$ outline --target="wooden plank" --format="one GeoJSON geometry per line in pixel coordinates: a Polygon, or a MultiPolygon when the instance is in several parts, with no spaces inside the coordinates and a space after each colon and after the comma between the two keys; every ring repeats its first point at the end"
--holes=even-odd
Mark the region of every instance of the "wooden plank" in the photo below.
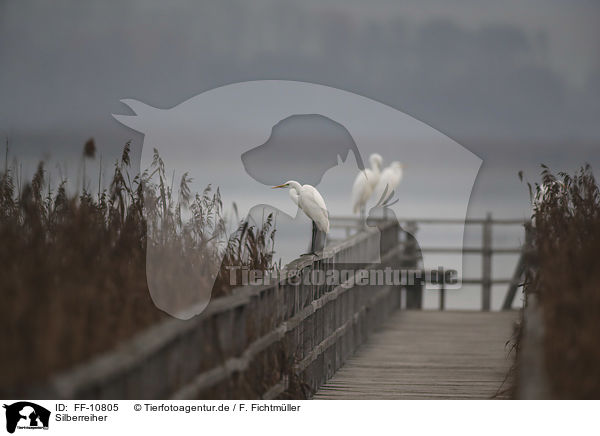
{"type": "MultiPolygon", "coordinates": [[[[355,277],[350,277],[347,283],[337,285],[300,283],[296,286],[273,277],[270,284],[262,286],[247,286],[234,289],[232,295],[212,300],[201,314],[187,321],[168,319],[143,331],[122,345],[54,377],[45,386],[32,388],[29,397],[75,399],[144,398],[229,398],[254,397],[275,398],[289,387],[290,374],[294,380],[307,376],[311,381],[310,388],[316,390],[388,315],[392,309],[399,307],[399,288],[381,287],[377,290],[355,285],[355,277]],[[351,297],[356,301],[352,308],[342,311],[343,303],[351,297]],[[343,356],[339,355],[342,341],[346,343],[343,356]],[[360,336],[355,338],[354,331],[360,331],[360,336]],[[301,362],[294,366],[287,362],[301,362]]],[[[381,264],[363,265],[365,269],[381,266],[397,266],[402,249],[397,243],[399,230],[396,222],[381,222],[377,228],[363,231],[325,250],[318,256],[303,256],[286,266],[287,271],[324,271],[341,267],[350,260],[380,257],[381,264]]]]}
{"type": "Polygon", "coordinates": [[[380,331],[376,332],[371,338],[315,395],[315,399],[479,399],[492,398],[501,387],[511,363],[505,344],[511,335],[513,323],[517,317],[516,312],[479,312],[457,311],[434,312],[428,311],[401,311],[391,316],[380,331]]]}

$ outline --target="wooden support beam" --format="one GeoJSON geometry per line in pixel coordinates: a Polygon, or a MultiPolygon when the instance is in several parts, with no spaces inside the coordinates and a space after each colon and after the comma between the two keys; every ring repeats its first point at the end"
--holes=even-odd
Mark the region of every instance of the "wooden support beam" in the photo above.
{"type": "Polygon", "coordinates": [[[489,311],[491,307],[491,290],[492,268],[492,218],[491,213],[488,213],[485,221],[483,225],[482,240],[482,311],[489,311]]]}
{"type": "MultiPolygon", "coordinates": [[[[418,229],[416,222],[408,221],[404,227],[404,232],[403,236],[404,244],[404,256],[403,267],[411,269],[418,269],[421,256],[417,240],[414,236],[418,229]]],[[[423,288],[424,284],[422,280],[416,280],[414,284],[409,284],[405,287],[406,291],[406,309],[422,309],[423,293],[423,288]]]]}

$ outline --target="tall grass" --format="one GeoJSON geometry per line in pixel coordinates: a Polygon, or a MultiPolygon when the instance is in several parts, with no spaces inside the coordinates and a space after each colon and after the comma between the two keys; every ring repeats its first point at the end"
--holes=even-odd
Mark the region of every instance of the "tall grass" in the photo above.
{"type": "MultiPolygon", "coordinates": [[[[7,394],[42,381],[52,374],[110,348],[165,316],[151,301],[146,280],[146,250],[149,244],[169,249],[183,261],[192,279],[204,280],[202,271],[195,268],[205,256],[222,256],[224,260],[212,293],[213,298],[230,293],[227,265],[243,265],[267,270],[273,268],[274,229],[271,215],[257,228],[244,222],[219,254],[207,249],[213,240],[224,237],[226,226],[219,189],[208,186],[202,193],[191,193],[189,174],[184,174],[179,182],[176,196],[163,161],[156,151],[151,167],[131,176],[131,152],[129,142],[114,165],[112,178],[105,189],[100,189],[93,193],[86,188],[85,179],[80,194],[68,194],[67,180],[63,180],[54,188],[47,185],[47,173],[42,162],[29,182],[18,188],[16,166],[6,164],[0,178],[0,281],[3,299],[0,309],[0,326],[4,334],[2,359],[0,365],[0,393],[7,394]]],[[[83,160],[94,158],[96,145],[88,140],[84,148],[83,160]]]]}
{"type": "Polygon", "coordinates": [[[534,200],[533,221],[533,254],[531,260],[531,269],[524,288],[526,298],[535,294],[542,311],[544,327],[544,362],[552,395],[557,398],[600,398],[600,191],[589,166],[585,166],[572,176],[565,173],[553,174],[544,166],[542,173],[542,183],[529,188],[534,200]]]}

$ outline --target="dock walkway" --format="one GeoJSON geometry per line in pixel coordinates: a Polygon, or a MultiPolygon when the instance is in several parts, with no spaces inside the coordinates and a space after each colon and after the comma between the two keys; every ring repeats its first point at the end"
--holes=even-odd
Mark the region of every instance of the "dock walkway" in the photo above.
{"type": "MultiPolygon", "coordinates": [[[[314,399],[484,399],[494,397],[502,385],[512,361],[513,355],[508,356],[508,348],[505,344],[510,337],[517,315],[515,311],[495,312],[446,311],[403,311],[393,314],[380,330],[375,333],[315,395],[314,399]]],[[[506,382],[502,389],[509,387],[506,382]]]]}

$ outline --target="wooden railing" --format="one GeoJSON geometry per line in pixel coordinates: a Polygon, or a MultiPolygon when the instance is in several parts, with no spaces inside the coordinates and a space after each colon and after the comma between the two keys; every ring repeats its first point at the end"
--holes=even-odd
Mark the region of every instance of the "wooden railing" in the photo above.
{"type": "MultiPolygon", "coordinates": [[[[353,275],[346,283],[334,285],[325,283],[299,284],[276,280],[266,285],[235,288],[231,295],[213,300],[201,314],[188,321],[168,319],[142,332],[118,348],[52,378],[46,385],[25,390],[21,396],[29,398],[78,399],[176,398],[180,399],[287,398],[308,398],[323,384],[391,313],[402,307],[402,293],[405,292],[405,308],[422,308],[423,284],[417,283],[401,286],[389,284],[358,286],[353,275]]],[[[301,257],[287,266],[286,270],[302,273],[323,272],[354,266],[354,270],[386,267],[418,269],[421,251],[440,252],[434,247],[419,247],[414,237],[420,224],[463,224],[460,220],[429,219],[425,220],[375,220],[375,227],[364,229],[355,218],[334,218],[331,226],[348,228],[348,236],[342,240],[328,244],[326,250],[318,256],[301,257]],[[380,257],[380,263],[357,262],[371,257],[380,257]]],[[[470,253],[476,251],[486,258],[482,266],[482,292],[489,294],[490,285],[499,282],[517,283],[517,279],[492,279],[491,258],[494,253],[521,252],[516,249],[494,249],[491,240],[491,226],[524,224],[516,220],[492,220],[490,215],[484,220],[467,220],[466,225],[481,224],[486,235],[483,247],[467,248],[470,253]]],[[[441,306],[445,305],[441,291],[441,306]]],[[[485,301],[489,310],[489,296],[485,301]]],[[[459,247],[451,252],[462,252],[459,247]]]]}
{"type": "MultiPolygon", "coordinates": [[[[44,386],[24,392],[26,398],[79,399],[162,399],[307,398],[336,371],[377,326],[387,319],[389,314],[400,307],[400,288],[396,286],[358,286],[353,275],[346,283],[336,285],[324,283],[308,284],[277,280],[265,286],[247,286],[234,289],[231,295],[213,300],[201,314],[187,321],[168,319],[137,335],[119,348],[54,377],[44,386]]],[[[287,266],[287,271],[305,272],[320,271],[325,272],[354,263],[353,259],[377,255],[384,266],[398,267],[403,255],[398,242],[399,228],[397,222],[387,222],[374,229],[358,233],[329,247],[318,257],[301,257],[287,266]]],[[[369,265],[355,265],[368,270],[369,265]]]]}
{"type": "MultiPolygon", "coordinates": [[[[430,246],[412,247],[405,253],[405,257],[418,256],[422,253],[441,254],[472,254],[481,255],[482,260],[481,277],[463,277],[461,283],[467,285],[480,284],[482,299],[481,311],[489,311],[491,307],[491,286],[505,284],[509,286],[502,306],[502,310],[511,310],[517,290],[521,283],[524,270],[524,254],[529,238],[530,221],[521,219],[493,219],[492,214],[488,213],[485,218],[469,218],[464,220],[449,218],[435,218],[405,219],[399,218],[400,227],[414,236],[421,225],[435,225],[446,226],[450,225],[481,226],[482,236],[482,244],[478,247],[448,247],[430,246]],[[493,226],[522,226],[525,230],[525,245],[511,247],[494,247],[493,240],[493,226]],[[493,276],[492,260],[494,255],[520,255],[512,277],[502,277],[498,278],[493,276]]],[[[366,227],[358,217],[336,217],[331,220],[332,228],[345,230],[345,236],[348,237],[366,227]]],[[[445,310],[446,290],[442,284],[439,291],[439,310],[445,310]]],[[[422,297],[414,294],[419,289],[415,289],[412,296],[413,300],[422,301],[422,297]]],[[[418,259],[405,259],[410,264],[418,265],[418,259]]],[[[413,245],[416,243],[411,237],[402,239],[413,245]]],[[[370,219],[369,227],[382,218],[370,219]]],[[[422,308],[418,304],[412,308],[422,308]]]]}

